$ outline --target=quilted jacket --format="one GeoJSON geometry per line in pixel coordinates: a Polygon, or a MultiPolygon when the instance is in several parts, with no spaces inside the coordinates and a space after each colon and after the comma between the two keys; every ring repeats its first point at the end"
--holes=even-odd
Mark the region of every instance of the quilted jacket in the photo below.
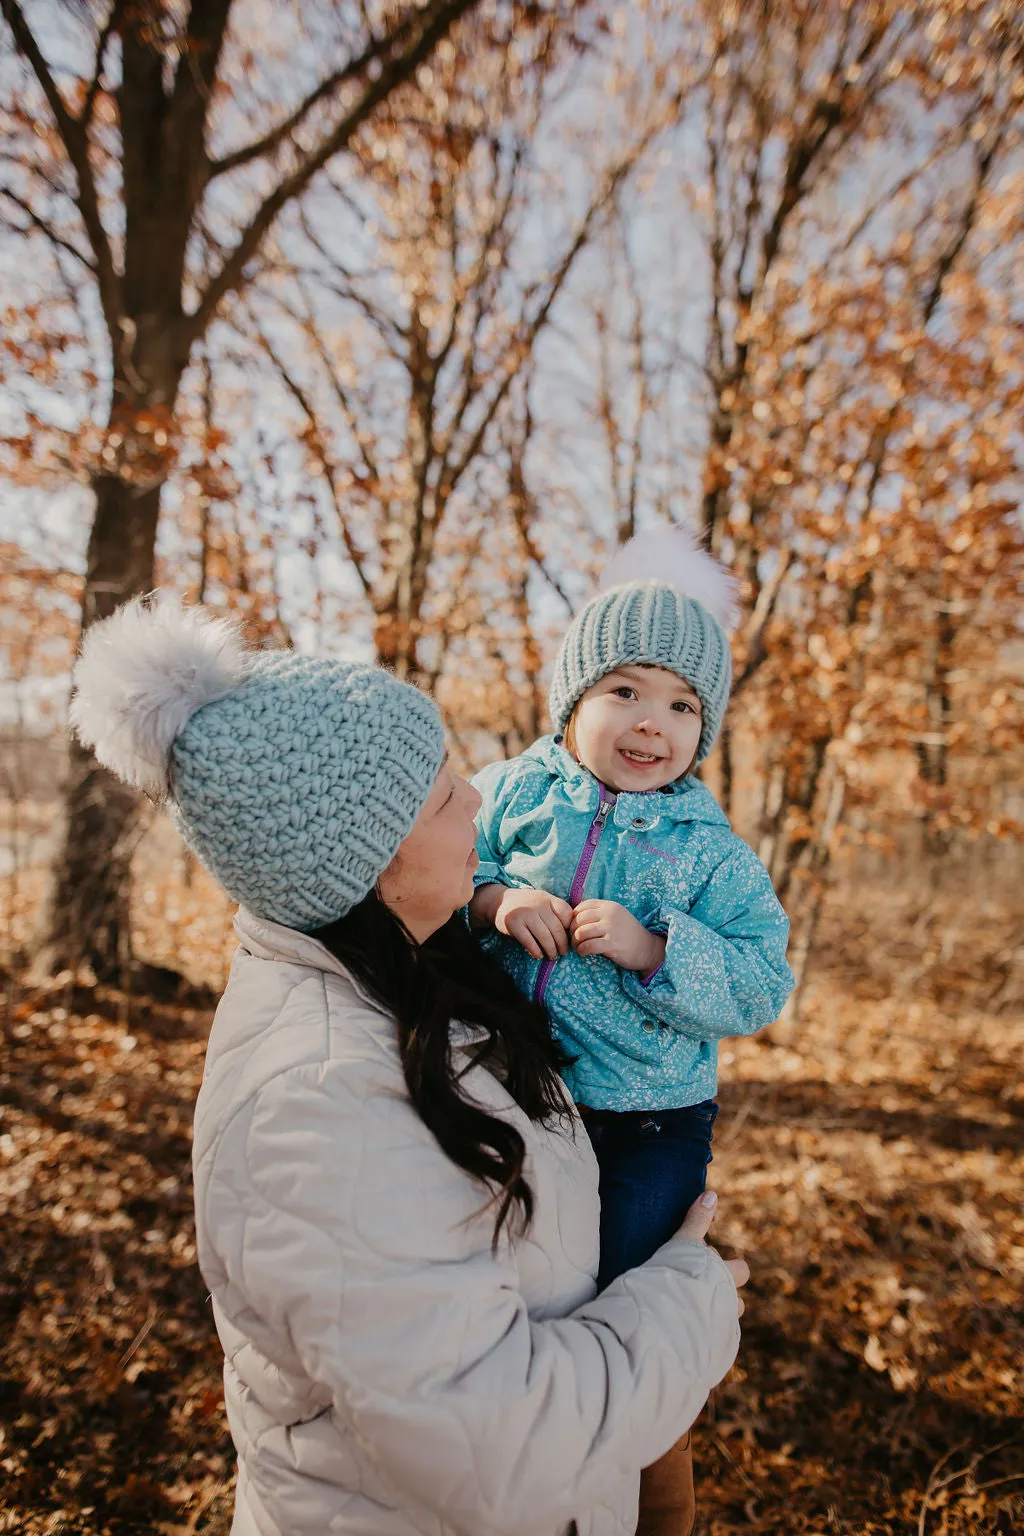
{"type": "MultiPolygon", "coordinates": [[[[347,973],[316,940],[241,912],[236,922],[240,945],[212,1030],[195,1122],[194,1167],[199,1258],[224,1350],[227,1413],[240,1460],[233,1536],[411,1536],[562,1536],[624,1536],[635,1529],[639,1469],[662,1454],[688,1426],[734,1359],[739,1339],[734,1284],[720,1257],[699,1242],[678,1239],[595,1298],[599,1216],[596,1160],[570,1105],[564,1123],[547,1129],[529,1121],[495,1078],[479,1066],[466,1073],[463,1086],[480,1102],[518,1127],[526,1140],[536,1211],[529,1236],[491,1246],[493,1224],[479,1186],[446,1158],[408,1101],[391,1021],[361,994],[347,973]]],[[[471,1036],[455,1025],[457,1056],[471,1036]]]]}

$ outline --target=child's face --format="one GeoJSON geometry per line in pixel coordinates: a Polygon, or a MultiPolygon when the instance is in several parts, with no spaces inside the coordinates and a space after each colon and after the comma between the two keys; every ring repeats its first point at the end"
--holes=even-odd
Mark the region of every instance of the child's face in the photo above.
{"type": "Polygon", "coordinates": [[[582,697],[573,716],[574,751],[579,762],[614,791],[655,790],[681,777],[692,765],[699,743],[702,720],[700,700],[687,682],[665,668],[626,665],[601,678],[582,697]]]}

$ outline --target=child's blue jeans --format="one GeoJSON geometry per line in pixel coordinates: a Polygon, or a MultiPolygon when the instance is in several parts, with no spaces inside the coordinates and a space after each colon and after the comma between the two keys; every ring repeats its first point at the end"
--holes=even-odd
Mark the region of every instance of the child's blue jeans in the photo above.
{"type": "Polygon", "coordinates": [[[719,1106],[711,1099],[696,1105],[668,1110],[619,1112],[581,1108],[581,1113],[599,1164],[601,1210],[599,1290],[625,1271],[643,1263],[677,1231],[688,1209],[705,1189],[707,1167],[712,1158],[711,1137],[719,1106]]]}

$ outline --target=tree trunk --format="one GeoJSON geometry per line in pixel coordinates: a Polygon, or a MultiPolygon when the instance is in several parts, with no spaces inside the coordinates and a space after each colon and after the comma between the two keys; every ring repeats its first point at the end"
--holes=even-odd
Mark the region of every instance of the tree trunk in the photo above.
{"type": "Polygon", "coordinates": [[[805,863],[814,846],[815,832],[815,807],[819,797],[819,787],[832,737],[816,737],[806,746],[802,768],[796,783],[787,783],[785,796],[778,806],[776,823],[777,837],[769,870],[778,898],[785,903],[795,872],[805,863]],[[786,818],[790,808],[802,813],[797,829],[786,835],[786,818]]]}
{"type": "Polygon", "coordinates": [[[804,992],[813,961],[820,917],[827,893],[833,839],[841,821],[846,797],[846,780],[834,759],[826,757],[821,775],[821,815],[813,835],[804,846],[800,858],[801,888],[794,892],[790,903],[793,931],[789,957],[795,980],[794,989],[781,1016],[774,1038],[781,1044],[789,1043],[793,1026],[799,1023],[804,992]]]}
{"type": "MultiPolygon", "coordinates": [[[[144,801],[97,763],[91,752],[72,741],[65,796],[61,852],[56,857],[34,957],[35,969],[50,972],[88,966],[103,980],[122,979],[132,959],[129,920],[129,867],[144,801]]],[[[103,474],[94,481],[96,512],[89,543],[81,630],[112,613],[123,601],[153,588],[155,543],[162,483],[148,483],[140,489],[119,476],[103,474]]]]}
{"type": "Polygon", "coordinates": [[[392,573],[376,609],[374,642],[377,660],[404,680],[422,687],[428,679],[418,651],[422,630],[421,618],[436,529],[444,510],[443,500],[429,482],[434,459],[433,426],[437,364],[429,349],[429,333],[417,309],[412,310],[407,332],[408,353],[404,360],[410,384],[405,443],[409,480],[391,547],[392,573]]]}
{"type": "Polygon", "coordinates": [[[953,663],[953,652],[956,630],[948,601],[941,592],[937,604],[934,629],[929,641],[924,685],[929,731],[916,745],[920,780],[931,793],[924,815],[924,843],[928,854],[939,857],[948,852],[951,836],[949,829],[939,822],[940,798],[948,785],[948,737],[952,716],[952,704],[949,677],[953,663]]]}
{"type": "Polygon", "coordinates": [[[396,583],[383,604],[376,608],[374,623],[374,649],[376,663],[388,669],[401,679],[421,685],[425,676],[424,668],[420,664],[417,628],[410,611],[410,596],[407,584],[396,583]]]}
{"type": "MultiPolygon", "coordinates": [[[[413,74],[471,5],[467,0],[442,0],[394,17],[394,29],[368,35],[363,62],[330,73],[274,128],[218,162],[210,161],[206,141],[208,112],[218,96],[218,69],[233,0],[199,0],[174,10],[178,28],[173,59],[169,35],[149,13],[160,8],[114,5],[99,36],[92,84],[86,83],[81,113],[66,104],[20,6],[1,7],[19,51],[39,80],[78,189],[73,194],[82,218],[110,346],[114,389],[101,472],[94,481],[96,512],[88,552],[81,630],[153,585],[155,542],[161,491],[172,464],[174,413],[181,377],[193,348],[227,296],[244,287],[254,259],[283,207],[301,197],[316,174],[346,146],[377,106],[413,74]],[[324,99],[338,105],[341,119],[326,127],[265,194],[187,315],[183,305],[188,250],[205,225],[200,207],[211,178],[252,163],[265,184],[277,149],[324,99]],[[120,68],[114,94],[121,151],[116,241],[105,226],[91,153],[92,110],[103,82],[106,45],[113,35],[120,41],[120,68]],[[344,95],[356,79],[361,95],[344,95]]],[[[103,977],[121,973],[132,956],[128,920],[128,868],[140,802],[74,746],[66,792],[63,852],[55,861],[36,962],[69,968],[88,962],[103,977]]]]}
{"type": "Polygon", "coordinates": [[[733,818],[734,780],[733,740],[732,723],[727,717],[720,731],[717,744],[719,763],[719,800],[722,809],[731,822],[733,818]]]}

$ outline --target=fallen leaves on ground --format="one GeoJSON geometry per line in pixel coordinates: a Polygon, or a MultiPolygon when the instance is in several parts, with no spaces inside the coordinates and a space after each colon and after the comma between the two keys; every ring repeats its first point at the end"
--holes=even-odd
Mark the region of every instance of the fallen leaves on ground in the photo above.
{"type": "MultiPolygon", "coordinates": [[[[878,898],[855,920],[848,906],[832,912],[801,1022],[722,1047],[722,1105],[712,1174],[723,1201],[715,1242],[747,1253],[752,1268],[741,1358],[698,1427],[695,1440],[703,1536],[761,1533],[872,1536],[1001,1536],[1024,1530],[1024,1424],[1022,1418],[1024,1188],[1024,1028],[1019,1018],[992,1011],[992,955],[1012,949],[1008,914],[980,909],[951,945],[913,973],[890,936],[908,933],[907,913],[878,898]]],[[[223,1418],[220,1354],[195,1256],[189,1161],[191,1115],[202,1067],[209,1012],[93,988],[13,989],[9,998],[0,1086],[0,1531],[27,1536],[226,1536],[230,1525],[234,1457],[223,1418]]]]}

